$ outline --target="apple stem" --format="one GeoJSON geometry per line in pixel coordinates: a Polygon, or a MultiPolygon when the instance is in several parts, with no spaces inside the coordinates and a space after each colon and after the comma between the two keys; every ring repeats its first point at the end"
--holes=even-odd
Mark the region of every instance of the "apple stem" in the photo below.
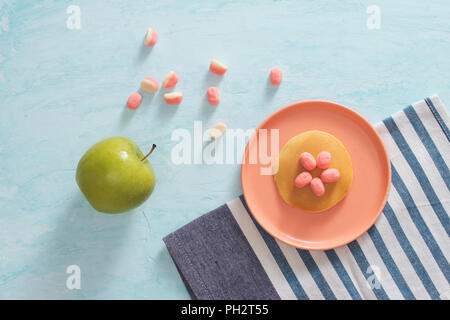
{"type": "Polygon", "coordinates": [[[153,144],[151,149],[147,155],[143,158],[140,160],[143,161],[153,152],[156,147],[156,144],[153,144]]]}

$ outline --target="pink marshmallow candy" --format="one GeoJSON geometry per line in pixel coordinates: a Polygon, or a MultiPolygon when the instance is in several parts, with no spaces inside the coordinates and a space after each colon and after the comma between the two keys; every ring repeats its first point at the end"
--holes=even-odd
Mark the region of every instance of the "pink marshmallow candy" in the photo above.
{"type": "Polygon", "coordinates": [[[149,77],[145,77],[141,82],[141,89],[146,92],[153,93],[154,93],[158,90],[159,86],[157,81],[154,79],[149,77]]]}
{"type": "Polygon", "coordinates": [[[228,67],[225,65],[214,59],[210,61],[210,71],[218,75],[222,75],[227,71],[228,67]]]}
{"type": "Polygon", "coordinates": [[[300,156],[300,162],[301,164],[306,170],[311,171],[315,169],[316,167],[316,161],[312,155],[308,152],[303,152],[300,156]]]}
{"type": "Polygon", "coordinates": [[[181,92],[170,92],[165,94],[164,93],[164,98],[167,104],[171,104],[172,105],[176,104],[180,104],[183,98],[183,96],[181,92]]]}
{"type": "Polygon", "coordinates": [[[142,95],[137,92],[133,92],[135,93],[131,94],[127,101],[127,107],[132,110],[134,110],[138,108],[141,103],[142,99],[142,95]]]}
{"type": "Polygon", "coordinates": [[[163,83],[162,84],[163,87],[166,88],[170,89],[175,87],[178,81],[178,76],[174,71],[170,71],[168,75],[165,79],[163,83]]]}
{"type": "Polygon", "coordinates": [[[340,173],[339,170],[335,169],[327,169],[321,173],[321,180],[326,183],[331,183],[336,182],[338,181],[340,177],[340,173]]]}
{"type": "Polygon", "coordinates": [[[327,169],[331,161],[331,154],[327,151],[323,151],[318,154],[316,162],[317,162],[317,167],[321,169],[327,169]]]}
{"type": "Polygon", "coordinates": [[[313,192],[316,196],[322,196],[325,192],[325,187],[321,179],[319,178],[315,178],[311,180],[310,185],[313,192]]]}
{"type": "Polygon", "coordinates": [[[215,106],[218,104],[219,104],[220,98],[219,90],[215,87],[211,87],[207,89],[207,98],[210,105],[215,106]]]}
{"type": "Polygon", "coordinates": [[[282,80],[282,70],[278,68],[273,68],[270,73],[270,81],[272,85],[277,86],[281,84],[282,80]]]}
{"type": "Polygon", "coordinates": [[[147,46],[154,46],[158,38],[158,34],[156,30],[151,28],[150,27],[147,31],[147,32],[144,39],[144,44],[147,46]]]}
{"type": "Polygon", "coordinates": [[[312,175],[307,171],[304,171],[297,176],[295,180],[295,186],[298,188],[302,188],[310,183],[312,179],[312,175]]]}

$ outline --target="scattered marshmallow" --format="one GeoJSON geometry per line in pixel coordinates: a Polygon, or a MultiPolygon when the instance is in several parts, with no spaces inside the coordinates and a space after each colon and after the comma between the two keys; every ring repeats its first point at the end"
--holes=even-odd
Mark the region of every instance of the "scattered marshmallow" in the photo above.
{"type": "Polygon", "coordinates": [[[273,68],[270,73],[270,81],[272,85],[277,86],[281,84],[282,80],[282,70],[278,68],[273,68]]]}
{"type": "Polygon", "coordinates": [[[316,161],[312,155],[308,152],[303,152],[300,156],[300,162],[301,164],[306,170],[311,171],[315,169],[316,167],[316,161]]]}
{"type": "Polygon", "coordinates": [[[218,123],[214,125],[209,131],[210,136],[214,139],[217,139],[223,135],[227,128],[227,126],[223,123],[218,123]]]}
{"type": "Polygon", "coordinates": [[[164,98],[167,104],[178,104],[182,102],[183,96],[181,92],[171,92],[164,94],[164,98]]]}
{"type": "Polygon", "coordinates": [[[227,71],[228,67],[225,65],[214,59],[210,61],[210,71],[218,75],[222,75],[227,71]]]}
{"type": "Polygon", "coordinates": [[[317,178],[312,179],[310,183],[311,188],[313,192],[316,196],[322,196],[325,192],[325,187],[321,179],[316,177],[317,178]]]}
{"type": "Polygon", "coordinates": [[[340,173],[338,169],[327,169],[321,173],[321,180],[326,183],[331,183],[336,182],[338,181],[340,177],[340,173]]]}
{"type": "Polygon", "coordinates": [[[170,71],[168,75],[165,79],[162,84],[163,87],[166,88],[170,89],[175,87],[178,81],[178,76],[174,71],[170,71]]]}
{"type": "Polygon", "coordinates": [[[158,82],[154,79],[149,77],[145,77],[141,82],[141,89],[146,92],[153,93],[154,93],[158,90],[159,86],[158,82]]]}
{"type": "Polygon", "coordinates": [[[207,89],[207,98],[210,105],[215,106],[218,104],[219,104],[220,98],[219,90],[217,89],[218,88],[213,86],[207,89]]]}
{"type": "Polygon", "coordinates": [[[317,167],[321,169],[327,169],[331,161],[331,154],[327,151],[323,151],[318,154],[316,162],[317,162],[317,167]]]}
{"type": "Polygon", "coordinates": [[[158,38],[158,34],[156,30],[151,28],[150,27],[147,31],[146,35],[144,39],[144,44],[147,46],[154,46],[158,38]]]}
{"type": "Polygon", "coordinates": [[[299,188],[303,188],[304,187],[310,183],[312,179],[312,175],[308,171],[304,171],[297,176],[295,180],[295,186],[299,188]]]}
{"type": "Polygon", "coordinates": [[[134,110],[138,108],[141,103],[142,99],[141,93],[135,92],[132,94],[131,94],[127,101],[127,104],[126,104],[129,109],[134,110]]]}

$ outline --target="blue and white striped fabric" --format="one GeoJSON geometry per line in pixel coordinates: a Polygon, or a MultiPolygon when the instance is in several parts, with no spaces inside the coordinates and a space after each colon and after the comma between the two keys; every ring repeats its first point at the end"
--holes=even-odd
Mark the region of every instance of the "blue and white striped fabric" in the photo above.
{"type": "Polygon", "coordinates": [[[164,240],[193,298],[204,299],[433,299],[450,299],[450,269],[448,261],[450,250],[449,232],[450,224],[448,213],[450,206],[450,176],[448,166],[450,147],[449,117],[439,98],[435,95],[415,104],[388,118],[375,126],[387,147],[392,166],[392,185],[388,201],[380,217],[372,228],[358,239],[347,245],[333,250],[319,251],[300,250],[278,241],[265,232],[252,217],[242,196],[233,200],[167,236],[164,240]]]}

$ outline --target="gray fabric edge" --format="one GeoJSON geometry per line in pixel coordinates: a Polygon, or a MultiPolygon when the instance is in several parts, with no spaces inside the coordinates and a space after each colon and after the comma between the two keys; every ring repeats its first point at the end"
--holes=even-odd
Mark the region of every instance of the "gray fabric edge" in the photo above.
{"type": "Polygon", "coordinates": [[[225,300],[244,299],[267,300],[280,300],[279,296],[254,252],[231,213],[225,204],[198,218],[163,238],[165,244],[190,294],[193,299],[210,299],[225,300]]]}

